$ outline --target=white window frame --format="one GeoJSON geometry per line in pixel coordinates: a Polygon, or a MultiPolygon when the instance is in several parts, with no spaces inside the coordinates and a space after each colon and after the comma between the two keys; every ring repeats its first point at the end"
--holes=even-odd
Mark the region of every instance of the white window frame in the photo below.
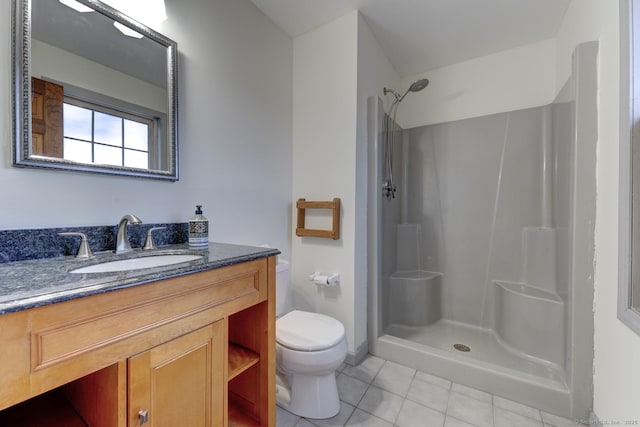
{"type": "Polygon", "coordinates": [[[640,0],[620,0],[620,146],[619,219],[619,244],[618,293],[618,319],[640,336],[640,0]]]}
{"type": "Polygon", "coordinates": [[[162,170],[167,170],[170,166],[171,160],[169,154],[165,152],[160,148],[167,145],[167,114],[162,112],[114,98],[66,83],[60,82],[47,77],[43,77],[44,79],[64,86],[64,101],[66,104],[69,99],[75,105],[83,106],[74,102],[85,102],[92,109],[110,114],[118,115],[122,117],[129,118],[121,114],[126,114],[134,118],[144,119],[153,121],[154,125],[152,134],[149,141],[149,158],[148,169],[138,169],[147,171],[162,170]]]}
{"type": "Polygon", "coordinates": [[[127,167],[124,163],[124,154],[127,150],[146,153],[147,157],[148,165],[147,169],[153,169],[153,153],[155,149],[154,136],[156,133],[156,120],[151,118],[109,107],[93,102],[82,100],[68,96],[64,96],[64,103],[92,111],[92,117],[95,112],[101,113],[127,120],[142,123],[148,126],[147,141],[147,150],[138,150],[125,147],[124,142],[124,136],[122,136],[122,146],[114,146],[97,142],[96,143],[94,134],[95,128],[94,120],[92,119],[91,127],[92,131],[92,140],[88,140],[71,138],[63,134],[64,139],[73,139],[87,143],[92,145],[92,163],[96,164],[94,156],[94,145],[103,145],[121,149],[121,164],[116,166],[127,167]]]}

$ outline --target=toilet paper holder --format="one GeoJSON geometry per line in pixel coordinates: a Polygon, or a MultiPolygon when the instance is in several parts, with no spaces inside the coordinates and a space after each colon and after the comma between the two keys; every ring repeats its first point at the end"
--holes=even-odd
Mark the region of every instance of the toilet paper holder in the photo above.
{"type": "Polygon", "coordinates": [[[315,272],[309,276],[309,280],[319,285],[330,286],[336,285],[340,280],[340,275],[338,274],[328,275],[324,275],[319,272],[315,272]]]}

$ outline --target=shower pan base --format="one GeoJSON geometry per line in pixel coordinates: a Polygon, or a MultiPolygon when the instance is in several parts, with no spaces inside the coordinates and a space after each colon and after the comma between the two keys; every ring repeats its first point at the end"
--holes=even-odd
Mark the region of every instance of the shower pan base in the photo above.
{"type": "Polygon", "coordinates": [[[551,413],[567,416],[570,410],[570,396],[563,370],[555,364],[531,357],[514,349],[503,343],[494,331],[442,319],[435,324],[425,327],[416,327],[394,324],[387,328],[386,334],[376,339],[371,348],[372,354],[419,370],[446,378],[458,383],[483,390],[522,403],[535,406],[551,413]],[[458,343],[470,348],[469,352],[458,351],[455,347],[458,343]]]}

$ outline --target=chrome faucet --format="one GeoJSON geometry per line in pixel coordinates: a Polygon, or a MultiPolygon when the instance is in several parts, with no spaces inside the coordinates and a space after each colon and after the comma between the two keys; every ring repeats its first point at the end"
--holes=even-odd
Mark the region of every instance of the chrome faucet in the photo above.
{"type": "Polygon", "coordinates": [[[116,244],[115,253],[117,254],[124,253],[132,251],[130,244],[128,235],[127,230],[127,223],[136,224],[141,224],[142,222],[139,218],[132,214],[127,214],[123,216],[118,225],[116,239],[116,244]]]}

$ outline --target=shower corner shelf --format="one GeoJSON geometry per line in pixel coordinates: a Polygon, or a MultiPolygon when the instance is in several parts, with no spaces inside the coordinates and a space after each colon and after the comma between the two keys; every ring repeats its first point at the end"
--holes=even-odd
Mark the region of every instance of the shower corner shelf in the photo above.
{"type": "Polygon", "coordinates": [[[331,201],[307,201],[303,198],[297,200],[296,206],[297,210],[297,222],[296,235],[300,237],[306,236],[326,238],[330,238],[334,240],[339,240],[340,236],[340,198],[335,198],[331,201]],[[332,230],[327,230],[309,229],[305,228],[305,209],[332,209],[332,230]]]}

